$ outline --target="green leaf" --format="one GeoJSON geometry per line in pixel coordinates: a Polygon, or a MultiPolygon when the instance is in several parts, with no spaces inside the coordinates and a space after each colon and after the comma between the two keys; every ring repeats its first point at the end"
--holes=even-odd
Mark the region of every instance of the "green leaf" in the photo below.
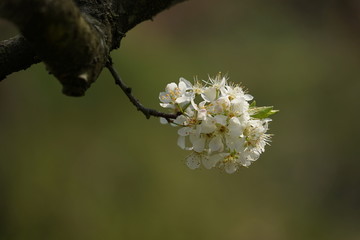
{"type": "Polygon", "coordinates": [[[269,115],[268,116],[274,115],[275,114],[279,112],[281,110],[272,110],[268,113],[269,115]]]}
{"type": "Polygon", "coordinates": [[[263,119],[268,117],[280,111],[278,110],[273,110],[273,106],[266,106],[264,107],[257,107],[250,109],[250,113],[251,117],[259,119],[263,119]]]}
{"type": "Polygon", "coordinates": [[[249,108],[253,108],[256,107],[256,101],[255,100],[250,104],[249,108]]]}

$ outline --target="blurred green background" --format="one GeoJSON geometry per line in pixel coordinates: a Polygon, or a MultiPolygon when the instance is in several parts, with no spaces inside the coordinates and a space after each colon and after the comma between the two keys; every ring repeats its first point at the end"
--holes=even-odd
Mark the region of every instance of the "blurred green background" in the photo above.
{"type": "MultiPolygon", "coordinates": [[[[155,117],[147,120],[130,103],[113,81],[106,69],[83,98],[70,98],[61,94],[61,87],[57,80],[46,72],[43,63],[13,74],[0,83],[0,240],[47,239],[173,239],[223,239],[227,240],[248,239],[252,240],[299,239],[353,240],[360,239],[360,173],[359,127],[360,53],[360,4],[355,0],[308,1],[292,0],[252,1],[248,0],[202,1],[190,0],[158,15],[155,19],[141,24],[128,33],[120,48],[112,53],[116,67],[124,80],[133,88],[135,94],[146,106],[159,109],[158,96],[167,83],[178,80],[181,76],[191,80],[196,76],[203,79],[220,71],[229,74],[230,80],[243,83],[260,105],[273,105],[281,111],[270,125],[273,141],[261,158],[250,167],[232,175],[215,170],[189,170],[183,160],[187,153],[178,148],[176,129],[161,125],[155,117]]],[[[16,34],[16,30],[10,23],[0,20],[0,39],[6,39],[16,34]]]]}

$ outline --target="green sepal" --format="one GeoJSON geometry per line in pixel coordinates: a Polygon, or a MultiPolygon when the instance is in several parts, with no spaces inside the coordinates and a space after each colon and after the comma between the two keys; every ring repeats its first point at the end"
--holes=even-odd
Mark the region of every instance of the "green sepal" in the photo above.
{"type": "Polygon", "coordinates": [[[181,106],[181,105],[177,103],[177,105],[181,113],[184,114],[186,109],[190,106],[191,102],[189,102],[189,103],[185,105],[182,107],[181,106]]]}
{"type": "Polygon", "coordinates": [[[273,110],[273,106],[265,106],[263,107],[255,107],[250,109],[250,116],[254,118],[261,119],[267,118],[268,117],[280,111],[278,110],[273,110]]]}

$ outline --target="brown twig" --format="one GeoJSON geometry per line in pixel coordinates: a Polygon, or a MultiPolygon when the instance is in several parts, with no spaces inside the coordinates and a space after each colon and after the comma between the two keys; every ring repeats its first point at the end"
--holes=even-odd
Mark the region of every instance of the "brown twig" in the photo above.
{"type": "Polygon", "coordinates": [[[109,70],[115,81],[115,84],[119,86],[123,91],[126,95],[130,101],[137,109],[137,110],[142,112],[148,120],[151,116],[165,118],[168,122],[172,122],[171,118],[172,119],[174,119],[181,114],[180,112],[172,114],[160,112],[156,111],[156,110],[144,107],[139,101],[139,100],[132,95],[132,89],[125,84],[113,66],[112,60],[110,58],[107,62],[106,66],[109,70]]]}

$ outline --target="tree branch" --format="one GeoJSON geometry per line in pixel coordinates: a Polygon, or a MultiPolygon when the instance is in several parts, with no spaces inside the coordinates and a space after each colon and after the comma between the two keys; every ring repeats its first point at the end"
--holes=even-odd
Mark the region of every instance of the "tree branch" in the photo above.
{"type": "Polygon", "coordinates": [[[34,50],[25,38],[21,36],[17,36],[10,39],[6,40],[0,42],[0,81],[4,79],[8,75],[13,72],[18,72],[16,71],[24,70],[31,66],[32,64],[40,62],[40,60],[35,54],[34,50]]]}
{"type": "Polygon", "coordinates": [[[109,59],[106,66],[109,70],[114,79],[116,84],[121,88],[126,95],[130,101],[137,109],[137,110],[142,112],[148,120],[151,116],[157,117],[161,117],[165,118],[168,122],[172,122],[171,121],[170,119],[174,119],[181,114],[180,112],[173,114],[164,113],[156,111],[156,110],[144,107],[139,101],[139,100],[135,98],[132,94],[132,89],[125,84],[115,69],[114,70],[113,64],[111,58],[109,58],[109,59]]]}
{"type": "MultiPolygon", "coordinates": [[[[52,74],[59,79],[63,87],[64,94],[72,96],[82,96],[90,85],[95,81],[105,65],[110,51],[120,46],[120,42],[125,33],[142,21],[150,19],[158,13],[184,0],[144,0],[140,1],[128,0],[31,0],[0,0],[0,16],[14,22],[28,42],[24,41],[7,40],[0,43],[0,80],[13,71],[17,71],[26,68],[42,59],[52,74]],[[24,49],[15,54],[12,49],[24,49]],[[13,66],[8,70],[3,70],[7,66],[13,66]],[[15,61],[17,55],[21,60],[15,61]]],[[[15,38],[22,39],[20,36],[15,38]]]]}
{"type": "Polygon", "coordinates": [[[59,79],[63,86],[63,92],[68,95],[76,96],[83,95],[85,91],[96,79],[105,63],[105,58],[108,53],[107,45],[104,40],[106,36],[106,29],[99,23],[95,20],[88,17],[82,16],[78,8],[72,0],[57,0],[53,1],[45,0],[2,0],[0,7],[0,14],[15,23],[27,40],[31,42],[36,51],[45,62],[49,70],[59,79]],[[88,23],[92,22],[92,26],[88,23]],[[100,29],[103,29],[103,33],[100,29]]]}

